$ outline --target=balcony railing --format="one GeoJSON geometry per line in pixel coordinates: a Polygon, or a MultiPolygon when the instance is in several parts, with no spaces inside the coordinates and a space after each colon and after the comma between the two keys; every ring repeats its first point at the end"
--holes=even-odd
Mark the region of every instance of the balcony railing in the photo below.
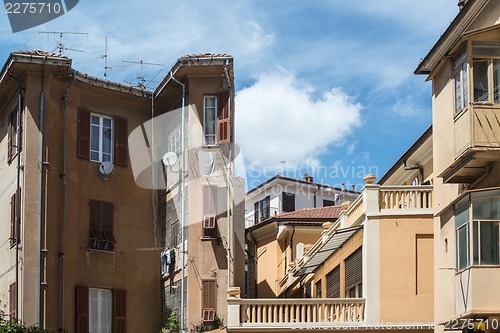
{"type": "Polygon", "coordinates": [[[433,197],[432,199],[433,187],[429,185],[422,185],[420,186],[384,186],[380,187],[379,205],[380,209],[423,209],[432,208],[433,197]]]}
{"type": "Polygon", "coordinates": [[[356,326],[363,325],[365,321],[365,299],[328,299],[324,298],[294,299],[251,299],[229,298],[228,303],[229,308],[228,327],[270,327],[313,328],[315,327],[324,329],[330,327],[351,325],[356,326]]]}
{"type": "MultiPolygon", "coordinates": [[[[255,214],[253,211],[245,215],[245,228],[248,228],[256,224],[255,221],[255,214]]],[[[269,217],[275,216],[276,215],[281,214],[280,210],[278,208],[274,207],[270,207],[270,213],[269,217]]],[[[265,219],[260,219],[262,220],[258,222],[260,223],[260,222],[265,219]]],[[[268,218],[267,216],[266,220],[268,218]]]]}

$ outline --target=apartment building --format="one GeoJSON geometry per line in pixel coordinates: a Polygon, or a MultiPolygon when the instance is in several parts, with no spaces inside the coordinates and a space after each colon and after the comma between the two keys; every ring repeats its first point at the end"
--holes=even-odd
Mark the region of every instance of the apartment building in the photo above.
{"type": "Polygon", "coordinates": [[[303,256],[321,236],[322,231],[328,228],[338,219],[341,210],[341,206],[329,206],[318,208],[308,208],[272,216],[265,220],[251,227],[246,229],[247,251],[248,258],[247,263],[248,270],[246,292],[246,298],[271,298],[282,297],[286,298],[295,296],[287,294],[289,270],[294,267],[297,261],[301,260],[303,256]],[[276,269],[269,269],[269,267],[276,267],[276,269]]]}
{"type": "Polygon", "coordinates": [[[415,73],[425,75],[432,83],[433,122],[434,134],[433,150],[435,154],[433,164],[435,175],[434,187],[435,193],[434,229],[435,239],[435,318],[438,325],[436,332],[451,330],[459,331],[474,328],[481,331],[499,332],[500,304],[500,249],[499,245],[500,169],[500,132],[499,121],[500,101],[498,97],[500,46],[500,5],[498,1],[479,0],[459,1],[460,11],[456,17],[417,68],[415,73]]]}
{"type": "MultiPolygon", "coordinates": [[[[376,185],[374,175],[366,175],[366,183],[360,196],[351,203],[347,202],[340,206],[340,215],[329,228],[321,231],[321,236],[302,257],[298,258],[279,282],[282,287],[280,294],[288,298],[261,298],[241,299],[235,292],[229,295],[228,332],[266,331],[271,330],[276,332],[337,330],[344,331],[390,331],[395,329],[408,332],[432,332],[434,327],[433,240],[433,195],[432,128],[429,128],[401,157],[376,185]]],[[[258,260],[257,270],[266,270],[271,265],[265,260],[262,266],[258,260]]],[[[280,251],[275,251],[276,260],[282,257],[280,251]]]]}
{"type": "Polygon", "coordinates": [[[233,177],[234,141],[234,104],[232,56],[204,54],[180,57],[157,88],[151,91],[91,77],[72,68],[72,61],[65,56],[39,51],[13,52],[2,69],[0,80],[0,214],[5,222],[0,227],[0,301],[12,319],[55,331],[78,332],[158,332],[171,310],[175,309],[184,330],[190,330],[195,323],[213,321],[215,316],[226,317],[225,293],[228,286],[244,286],[243,250],[244,234],[243,186],[238,178],[233,177]]]}
{"type": "Polygon", "coordinates": [[[284,176],[278,174],[259,185],[251,189],[246,193],[245,202],[245,227],[248,228],[272,216],[303,209],[310,208],[317,208],[331,206],[337,206],[346,201],[354,201],[359,194],[352,185],[351,189],[346,189],[343,183],[341,188],[313,182],[314,178],[306,173],[302,179],[296,179],[284,176]]]}

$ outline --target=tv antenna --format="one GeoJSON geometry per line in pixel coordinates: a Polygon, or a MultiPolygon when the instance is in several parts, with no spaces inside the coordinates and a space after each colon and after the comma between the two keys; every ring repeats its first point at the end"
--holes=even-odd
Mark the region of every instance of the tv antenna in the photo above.
{"type": "Polygon", "coordinates": [[[140,72],[139,76],[138,76],[134,79],[137,80],[137,86],[140,88],[146,89],[148,85],[152,82],[161,71],[161,69],[155,74],[151,80],[147,81],[143,74],[143,66],[145,65],[154,66],[158,66],[163,67],[163,64],[152,63],[141,61],[143,60],[137,61],[131,61],[121,60],[125,63],[138,64],[140,65],[140,72]]]}
{"type": "Polygon", "coordinates": [[[45,31],[39,31],[40,34],[47,34],[47,38],[48,42],[50,39],[50,35],[59,35],[59,42],[55,49],[51,52],[56,52],[54,51],[59,50],[60,55],[64,54],[64,51],[70,50],[69,51],[83,52],[83,50],[76,49],[70,48],[65,47],[64,43],[63,42],[63,35],[88,35],[88,33],[78,32],[67,32],[49,31],[43,32],[45,31]]]}

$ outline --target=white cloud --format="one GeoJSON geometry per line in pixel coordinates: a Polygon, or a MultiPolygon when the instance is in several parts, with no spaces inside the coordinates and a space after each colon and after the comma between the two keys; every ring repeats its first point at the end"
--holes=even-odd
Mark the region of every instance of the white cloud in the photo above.
{"type": "Polygon", "coordinates": [[[353,129],[361,125],[361,104],[357,103],[340,88],[336,88],[323,92],[320,98],[315,98],[313,94],[313,88],[298,79],[291,73],[282,70],[259,75],[256,81],[252,86],[240,90],[236,96],[236,139],[241,148],[246,160],[254,165],[258,164],[262,168],[278,166],[280,161],[285,160],[288,168],[307,165],[313,168],[318,167],[320,156],[328,151],[329,145],[341,143],[352,133],[353,129]]]}

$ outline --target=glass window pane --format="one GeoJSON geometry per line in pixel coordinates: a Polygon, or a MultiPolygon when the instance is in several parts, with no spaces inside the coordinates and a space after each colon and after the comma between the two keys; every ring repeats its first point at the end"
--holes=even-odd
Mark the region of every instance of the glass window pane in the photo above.
{"type": "Polygon", "coordinates": [[[468,103],[469,103],[468,90],[469,89],[468,84],[468,63],[466,62],[462,64],[462,68],[463,84],[463,99],[464,107],[467,107],[468,103]]]}
{"type": "Polygon", "coordinates": [[[455,219],[456,227],[457,229],[469,221],[469,197],[467,196],[464,198],[459,202],[455,205],[455,219]]]}
{"type": "Polygon", "coordinates": [[[474,102],[488,102],[488,60],[482,59],[475,59],[473,62],[473,73],[474,95],[474,102]]]}
{"type": "Polygon", "coordinates": [[[471,195],[471,196],[473,200],[478,198],[495,197],[500,197],[500,190],[491,190],[487,191],[481,191],[473,192],[471,195]]]}
{"type": "Polygon", "coordinates": [[[103,125],[104,127],[108,127],[111,128],[111,119],[109,118],[103,118],[103,125]]]}
{"type": "Polygon", "coordinates": [[[473,55],[490,56],[500,56],[500,43],[490,42],[479,42],[481,43],[474,42],[472,47],[472,51],[473,55]]]}
{"type": "Polygon", "coordinates": [[[469,266],[469,225],[467,224],[457,230],[457,264],[459,269],[461,269],[469,266]]]}
{"type": "Polygon", "coordinates": [[[494,197],[493,198],[477,199],[473,201],[473,220],[500,220],[500,198],[494,197]]]}
{"type": "Polygon", "coordinates": [[[475,265],[478,265],[479,263],[479,223],[477,222],[473,222],[473,261],[475,265]]]}
{"type": "Polygon", "coordinates": [[[481,265],[496,265],[500,264],[499,257],[499,222],[480,222],[480,235],[481,249],[480,253],[481,257],[481,265]]]}
{"type": "Polygon", "coordinates": [[[93,115],[91,117],[91,124],[96,125],[100,125],[100,117],[93,115]]]}
{"type": "Polygon", "coordinates": [[[102,149],[103,153],[111,153],[112,138],[111,135],[111,129],[105,129],[103,132],[103,143],[102,149]]]}
{"type": "Polygon", "coordinates": [[[455,74],[455,100],[456,110],[457,112],[461,110],[462,109],[462,105],[461,90],[462,92],[461,83],[461,75],[460,71],[455,74]]]}
{"type": "Polygon", "coordinates": [[[494,102],[496,103],[500,103],[500,60],[496,59],[493,62],[493,66],[494,66],[493,70],[494,88],[493,86],[494,98],[494,102]]]}
{"type": "Polygon", "coordinates": [[[99,161],[99,153],[96,151],[91,151],[90,156],[90,160],[93,161],[99,161]]]}
{"type": "Polygon", "coordinates": [[[99,127],[97,126],[92,125],[91,128],[90,147],[91,150],[99,150],[99,127]]]}

